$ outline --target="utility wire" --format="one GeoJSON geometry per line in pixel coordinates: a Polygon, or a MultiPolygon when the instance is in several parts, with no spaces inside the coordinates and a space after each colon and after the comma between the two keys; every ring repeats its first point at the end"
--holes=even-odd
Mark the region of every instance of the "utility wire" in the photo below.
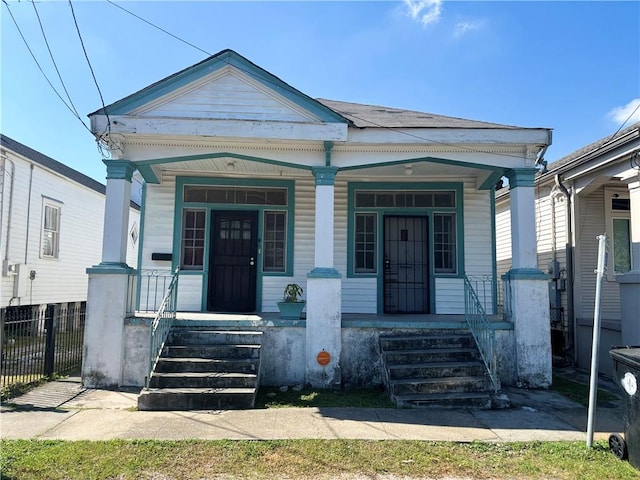
{"type": "Polygon", "coordinates": [[[179,41],[198,50],[206,55],[211,56],[212,54],[189,42],[156,25],[149,21],[132,12],[110,0],[106,0],[107,2],[120,9],[128,13],[136,18],[161,31],[179,41]]]}
{"type": "Polygon", "coordinates": [[[53,55],[48,41],[46,36],[40,16],[36,6],[36,1],[31,1],[32,5],[39,23],[40,29],[52,62],[54,66],[61,84],[72,108],[74,113],[75,113],[76,117],[80,117],[80,116],[72,100],[64,82],[53,55]]]}
{"type": "Polygon", "coordinates": [[[17,30],[25,45],[36,65],[44,77],[47,82],[54,92],[71,113],[81,122],[84,127],[88,131],[93,135],[90,128],[86,125],[80,116],[70,107],[57,90],[47,76],[34,54],[30,47],[17,22],[8,4],[7,0],[2,0],[8,11],[17,30]]]}
{"type": "Polygon", "coordinates": [[[626,124],[640,108],[640,100],[635,108],[629,115],[623,123],[622,123],[618,129],[611,137],[608,141],[609,141],[613,140],[626,124]]]}
{"type": "Polygon", "coordinates": [[[107,119],[107,123],[106,130],[102,133],[97,140],[99,142],[106,132],[110,134],[111,124],[109,116],[106,110],[105,104],[102,93],[99,86],[93,69],[86,50],[79,28],[71,0],[68,0],[69,6],[71,11],[82,49],[92,76],[100,98],[102,105],[104,111],[107,119]]]}

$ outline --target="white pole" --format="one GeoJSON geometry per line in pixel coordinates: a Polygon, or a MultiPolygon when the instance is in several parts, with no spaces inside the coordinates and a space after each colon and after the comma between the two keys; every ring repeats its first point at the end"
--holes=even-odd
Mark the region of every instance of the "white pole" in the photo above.
{"type": "Polygon", "coordinates": [[[594,312],[593,331],[593,336],[591,362],[589,401],[588,413],[587,436],[586,443],[588,448],[591,448],[593,443],[597,388],[600,333],[600,317],[601,287],[602,279],[605,273],[606,261],[606,233],[597,237],[599,241],[598,248],[598,253],[597,268],[595,272],[597,274],[594,312]]]}

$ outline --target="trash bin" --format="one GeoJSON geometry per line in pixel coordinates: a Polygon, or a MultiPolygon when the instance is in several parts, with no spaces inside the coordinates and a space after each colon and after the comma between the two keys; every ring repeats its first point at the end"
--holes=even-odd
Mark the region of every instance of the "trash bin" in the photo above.
{"type": "Polygon", "coordinates": [[[640,346],[623,346],[621,347],[613,347],[609,352],[613,361],[614,379],[616,383],[622,390],[622,396],[624,431],[624,438],[617,434],[609,435],[609,445],[614,454],[622,459],[628,458],[629,462],[636,468],[640,469],[640,346]]]}

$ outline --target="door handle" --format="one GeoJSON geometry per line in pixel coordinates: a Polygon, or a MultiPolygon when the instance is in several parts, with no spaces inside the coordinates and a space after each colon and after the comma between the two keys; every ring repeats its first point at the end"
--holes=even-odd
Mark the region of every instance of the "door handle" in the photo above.
{"type": "Polygon", "coordinates": [[[390,269],[390,261],[389,259],[385,259],[384,262],[384,268],[386,269],[390,269]]]}
{"type": "Polygon", "coordinates": [[[251,257],[250,260],[249,264],[250,266],[254,266],[255,265],[255,261],[254,257],[251,257]]]}

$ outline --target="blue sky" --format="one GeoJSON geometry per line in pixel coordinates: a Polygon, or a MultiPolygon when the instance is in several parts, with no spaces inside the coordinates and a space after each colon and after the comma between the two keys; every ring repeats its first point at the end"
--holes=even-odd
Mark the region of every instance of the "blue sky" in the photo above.
{"type": "MultiPolygon", "coordinates": [[[[554,128],[554,140],[545,157],[551,162],[616,131],[640,103],[640,2],[548,2],[421,1],[259,2],[166,1],[114,2],[213,55],[229,47],[311,97],[380,105],[526,127],[554,128]]],[[[92,136],[54,93],[28,52],[9,13],[13,14],[38,62],[60,95],[68,102],[44,41],[36,9],[64,84],[82,120],[88,125],[87,115],[101,107],[101,100],[85,60],[68,1],[36,2],[12,0],[1,7],[0,131],[11,137],[104,183],[106,171],[92,136]]],[[[110,104],[205,58],[206,54],[157,30],[106,1],[73,1],[77,23],[106,105],[110,104]]],[[[640,120],[640,107],[627,124],[640,120]]]]}

